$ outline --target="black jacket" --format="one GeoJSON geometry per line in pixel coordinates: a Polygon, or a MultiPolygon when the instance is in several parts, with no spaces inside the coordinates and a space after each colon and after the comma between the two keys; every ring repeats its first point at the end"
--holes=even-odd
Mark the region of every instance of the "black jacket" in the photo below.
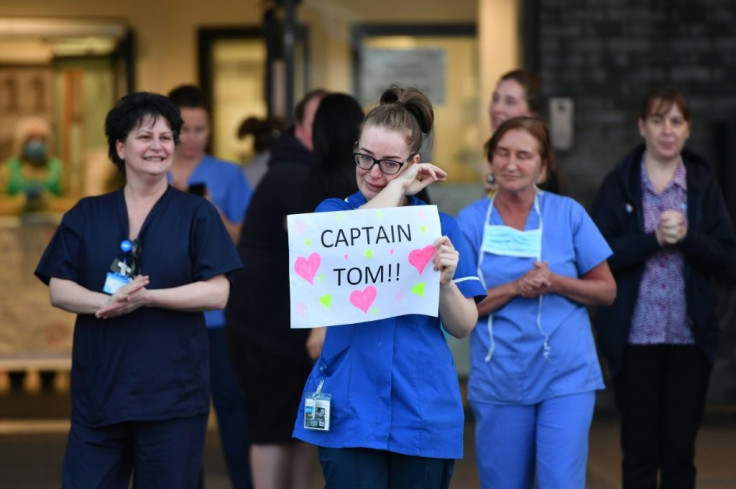
{"type": "Polygon", "coordinates": [[[268,170],[256,189],[249,205],[239,238],[238,251],[245,267],[231,275],[230,299],[225,311],[227,324],[238,330],[252,342],[261,347],[296,360],[309,361],[305,345],[309,329],[290,329],[289,268],[288,234],[285,225],[287,215],[312,212],[313,208],[306,207],[303,201],[303,189],[311,168],[317,163],[314,155],[291,134],[287,133],[273,144],[268,170]]]}
{"type": "MultiPolygon", "coordinates": [[[[642,187],[640,166],[645,147],[641,145],[629,154],[604,180],[594,201],[591,216],[613,250],[613,256],[607,260],[617,281],[618,293],[613,305],[599,308],[595,322],[599,347],[608,361],[614,376],[620,373],[622,357],[626,346],[646,260],[660,248],[654,233],[645,233],[642,206],[642,187]]],[[[710,360],[714,360],[718,349],[719,329],[716,314],[716,294],[711,282],[712,277],[726,275],[736,257],[736,239],[733,226],[729,219],[721,193],[708,163],[701,157],[686,149],[681,153],[686,169],[688,229],[686,238],[678,245],[685,256],[684,275],[686,294],[688,322],[696,342],[710,360]]]]}

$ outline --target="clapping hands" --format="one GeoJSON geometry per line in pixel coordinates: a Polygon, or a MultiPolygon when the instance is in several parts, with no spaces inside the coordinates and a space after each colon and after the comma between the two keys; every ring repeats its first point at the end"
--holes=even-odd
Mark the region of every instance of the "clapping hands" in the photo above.
{"type": "Polygon", "coordinates": [[[680,212],[675,210],[668,210],[663,212],[660,216],[658,225],[655,231],[656,238],[658,243],[662,247],[675,245],[683,240],[687,234],[687,228],[684,215],[680,212]]]}
{"type": "Polygon", "coordinates": [[[146,304],[146,291],[145,287],[149,284],[149,277],[140,275],[133,278],[131,282],[121,287],[110,297],[106,306],[95,312],[95,316],[99,318],[104,319],[121,316],[131,312],[146,304]]]}
{"type": "Polygon", "coordinates": [[[516,282],[518,295],[528,298],[536,298],[551,291],[553,283],[553,276],[548,267],[548,262],[535,262],[533,264],[533,269],[529,271],[516,282]]]}

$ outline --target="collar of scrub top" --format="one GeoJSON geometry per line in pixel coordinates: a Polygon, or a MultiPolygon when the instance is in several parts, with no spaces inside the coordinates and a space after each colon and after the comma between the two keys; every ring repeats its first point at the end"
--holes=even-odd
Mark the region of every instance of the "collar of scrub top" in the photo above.
{"type": "MultiPolygon", "coordinates": [[[[540,333],[544,340],[543,349],[543,354],[546,360],[549,360],[549,356],[551,349],[549,342],[549,336],[544,330],[542,326],[541,317],[542,305],[544,296],[540,295],[538,299],[537,324],[540,333]]],[[[490,363],[495,349],[495,342],[493,338],[493,313],[489,313],[487,320],[487,327],[489,335],[489,350],[484,360],[490,363]]],[[[543,220],[539,203],[539,198],[544,192],[535,185],[535,193],[533,207],[538,214],[539,222],[540,239],[543,243],[543,220]]],[[[484,222],[484,234],[486,226],[490,224],[495,198],[497,194],[494,188],[489,194],[490,203],[487,210],[484,222]]],[[[484,253],[482,244],[479,249],[477,272],[484,287],[487,289],[481,269],[484,253]]],[[[541,242],[540,245],[537,260],[541,262],[541,242]]]]}

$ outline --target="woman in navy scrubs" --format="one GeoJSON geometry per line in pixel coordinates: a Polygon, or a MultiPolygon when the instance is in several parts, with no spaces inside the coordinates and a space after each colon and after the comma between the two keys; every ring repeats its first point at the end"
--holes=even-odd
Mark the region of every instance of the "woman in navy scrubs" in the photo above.
{"type": "MultiPolygon", "coordinates": [[[[449,486],[455,458],[462,458],[463,410],[456,370],[439,321],[452,336],[465,337],[478,319],[474,298],[486,294],[472,266],[472,259],[457,224],[449,215],[439,214],[443,236],[435,241],[434,268],[441,271],[440,281],[439,316],[406,315],[380,320],[328,328],[322,352],[309,377],[293,436],[318,446],[327,489],[445,489],[449,486]],[[304,412],[314,391],[331,395],[329,431],[305,428],[304,412]]],[[[414,195],[435,181],[444,180],[447,174],[435,165],[419,162],[422,139],[432,128],[433,110],[428,98],[417,90],[393,87],[382,94],[381,103],[366,116],[353,156],[359,192],[344,199],[329,199],[321,203],[316,212],[340,211],[425,204],[414,195]]]]}
{"type": "Polygon", "coordinates": [[[215,208],[206,199],[170,188],[167,179],[182,122],[178,109],[164,96],[147,93],[125,95],[107,115],[106,126],[110,157],[126,178],[124,187],[110,194],[82,199],[65,215],[34,273],[49,286],[51,304],[77,314],[72,355],[72,420],[63,467],[63,488],[127,488],[133,472],[135,488],[197,488],[209,406],[208,346],[203,311],[223,308],[229,296],[229,282],[225,275],[241,266],[240,260],[215,208]]]}

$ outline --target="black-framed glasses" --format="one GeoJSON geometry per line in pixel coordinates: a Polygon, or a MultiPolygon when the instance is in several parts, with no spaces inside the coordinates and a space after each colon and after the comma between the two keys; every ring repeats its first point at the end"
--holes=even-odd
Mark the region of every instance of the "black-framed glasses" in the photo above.
{"type": "Polygon", "coordinates": [[[396,161],[388,159],[378,159],[366,154],[355,152],[353,155],[354,161],[356,166],[364,170],[369,171],[377,164],[378,164],[380,170],[383,174],[392,175],[399,172],[408,159],[403,162],[396,161]]]}

